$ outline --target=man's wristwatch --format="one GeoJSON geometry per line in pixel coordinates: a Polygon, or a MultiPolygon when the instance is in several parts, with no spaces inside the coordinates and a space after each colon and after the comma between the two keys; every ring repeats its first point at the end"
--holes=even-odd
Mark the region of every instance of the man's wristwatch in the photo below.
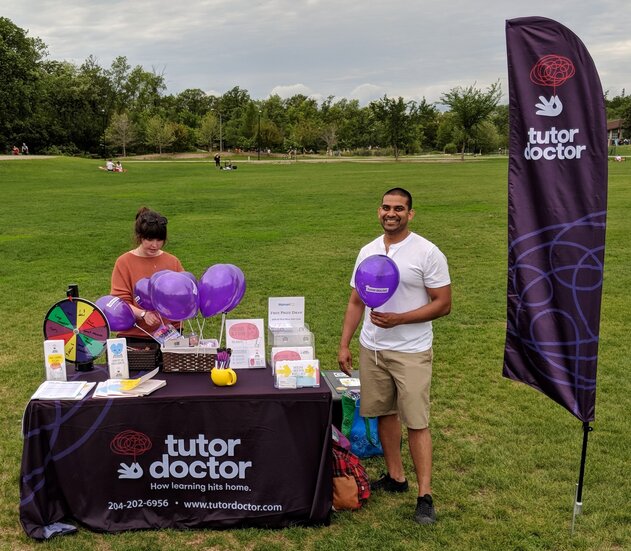
{"type": "Polygon", "coordinates": [[[140,315],[140,319],[143,320],[144,320],[144,319],[146,315],[147,311],[143,310],[140,315]]]}

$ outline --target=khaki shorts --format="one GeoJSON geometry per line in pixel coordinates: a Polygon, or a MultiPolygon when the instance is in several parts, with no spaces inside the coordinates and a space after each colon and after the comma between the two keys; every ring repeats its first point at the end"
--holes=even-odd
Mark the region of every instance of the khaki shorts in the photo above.
{"type": "Polygon", "coordinates": [[[375,417],[393,414],[398,414],[401,421],[406,427],[413,429],[423,429],[429,426],[430,393],[433,353],[432,349],[417,353],[405,353],[387,350],[377,351],[375,365],[375,352],[360,345],[360,352],[359,356],[361,387],[360,414],[365,417],[375,417]]]}

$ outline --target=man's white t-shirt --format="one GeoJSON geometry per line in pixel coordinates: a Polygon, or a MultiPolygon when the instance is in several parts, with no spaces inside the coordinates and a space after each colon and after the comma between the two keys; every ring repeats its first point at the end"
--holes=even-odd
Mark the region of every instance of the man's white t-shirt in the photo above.
{"type": "MultiPolygon", "coordinates": [[[[419,308],[429,302],[429,297],[425,288],[439,288],[450,284],[450,279],[447,261],[444,255],[434,244],[417,234],[411,232],[403,241],[389,246],[387,256],[393,260],[398,267],[400,279],[396,292],[385,304],[374,310],[384,312],[402,313],[419,308]]],[[[363,324],[360,335],[360,344],[371,350],[390,350],[409,353],[420,352],[431,349],[433,336],[431,322],[404,324],[391,328],[380,328],[371,323],[366,307],[363,324]]],[[[383,235],[361,248],[357,258],[350,284],[355,289],[355,273],[360,263],[370,255],[387,255],[383,235]]]]}

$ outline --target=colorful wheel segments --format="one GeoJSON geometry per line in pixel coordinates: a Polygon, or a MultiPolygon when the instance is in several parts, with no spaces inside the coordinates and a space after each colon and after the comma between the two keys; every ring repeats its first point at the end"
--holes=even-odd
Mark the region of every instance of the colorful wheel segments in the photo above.
{"type": "Polygon", "coordinates": [[[65,354],[66,360],[78,364],[91,362],[99,356],[104,350],[109,333],[109,326],[104,314],[97,306],[86,300],[78,298],[68,298],[57,303],[51,307],[44,319],[44,335],[46,339],[57,339],[65,341],[65,354]]]}

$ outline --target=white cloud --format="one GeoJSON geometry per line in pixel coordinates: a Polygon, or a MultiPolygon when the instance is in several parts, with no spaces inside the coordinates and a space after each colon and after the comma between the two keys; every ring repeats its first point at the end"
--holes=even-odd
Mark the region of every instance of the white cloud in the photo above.
{"type": "Polygon", "coordinates": [[[50,57],[80,63],[92,54],[106,68],[116,56],[126,56],[131,66],[141,65],[146,69],[164,69],[169,93],[177,93],[183,89],[228,90],[236,86],[248,90],[252,98],[265,98],[270,92],[285,96],[301,93],[315,97],[357,98],[363,103],[386,95],[434,102],[453,86],[476,84],[483,87],[507,77],[504,28],[506,19],[536,14],[558,20],[576,33],[591,51],[605,89],[629,88],[627,65],[631,55],[631,40],[627,37],[631,22],[628,0],[595,0],[586,3],[575,0],[530,0],[525,8],[522,0],[491,0],[476,4],[461,0],[440,3],[427,0],[392,0],[380,3],[327,0],[181,0],[175,3],[167,0],[63,0],[46,0],[33,9],[32,3],[0,0],[0,11],[48,45],[50,57]]]}
{"type": "Polygon", "coordinates": [[[270,95],[277,95],[283,99],[287,99],[295,95],[301,94],[310,97],[313,95],[313,91],[308,87],[301,83],[289,85],[282,85],[276,86],[271,90],[270,95]]]}
{"type": "Polygon", "coordinates": [[[385,88],[372,84],[366,83],[358,86],[351,91],[349,95],[349,99],[357,99],[362,104],[367,104],[372,101],[382,98],[386,93],[385,88]]]}

